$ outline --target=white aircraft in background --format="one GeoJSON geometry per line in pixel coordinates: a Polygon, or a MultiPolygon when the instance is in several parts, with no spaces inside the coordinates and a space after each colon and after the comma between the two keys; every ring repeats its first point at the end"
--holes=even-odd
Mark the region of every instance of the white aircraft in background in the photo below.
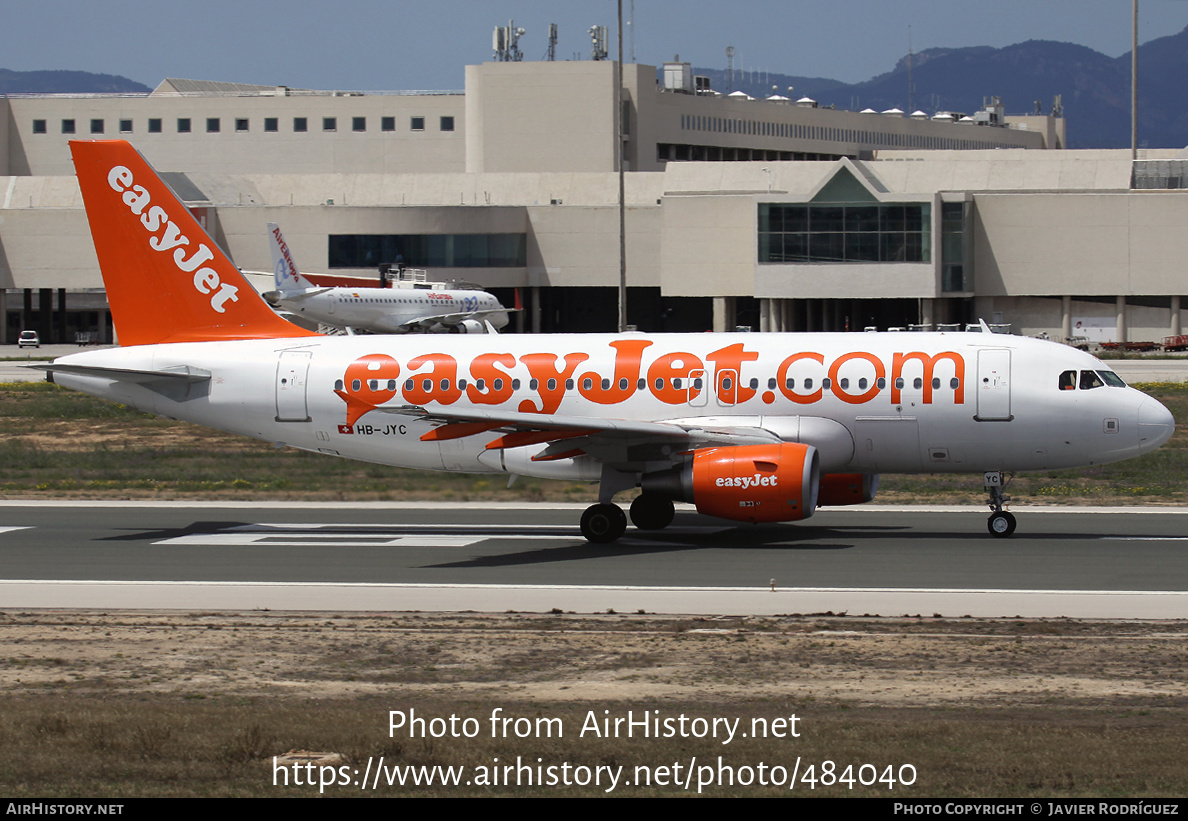
{"type": "Polygon", "coordinates": [[[508,324],[508,312],[492,294],[481,290],[453,290],[431,286],[427,283],[398,281],[386,288],[317,287],[302,276],[297,267],[290,249],[276,224],[268,223],[276,290],[263,295],[269,303],[304,318],[335,327],[385,333],[436,332],[492,333],[508,324]]]}
{"type": "Polygon", "coordinates": [[[1007,537],[1016,527],[1001,487],[1002,472],[1067,468],[1122,460],[1151,451],[1171,437],[1174,418],[1159,402],[1125,385],[1105,364],[1087,354],[1053,342],[985,333],[904,333],[432,336],[322,336],[299,330],[271,312],[142,157],[127,142],[71,142],[75,165],[122,348],[74,353],[46,365],[57,383],[150,412],[302,449],[371,462],[434,470],[511,474],[599,482],[599,501],[581,516],[581,533],[591,542],[612,542],[626,531],[626,515],[612,500],[622,490],[642,488],[629,513],[639,529],[662,529],[673,520],[673,501],[690,501],[703,513],[739,522],[782,522],[808,518],[818,506],[867,502],[875,495],[878,472],[982,472],[990,492],[990,533],[1007,537]]]}

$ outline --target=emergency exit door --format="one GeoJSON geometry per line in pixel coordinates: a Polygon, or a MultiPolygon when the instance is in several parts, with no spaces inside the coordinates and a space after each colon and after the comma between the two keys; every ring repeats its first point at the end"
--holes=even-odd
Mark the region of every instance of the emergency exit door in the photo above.
{"type": "Polygon", "coordinates": [[[1010,349],[983,349],[978,352],[977,413],[975,418],[979,421],[1007,421],[1011,419],[1010,370],[1010,349]]]}
{"type": "Polygon", "coordinates": [[[307,405],[307,375],[312,355],[311,351],[282,351],[279,356],[276,377],[276,422],[310,422],[307,405]]]}

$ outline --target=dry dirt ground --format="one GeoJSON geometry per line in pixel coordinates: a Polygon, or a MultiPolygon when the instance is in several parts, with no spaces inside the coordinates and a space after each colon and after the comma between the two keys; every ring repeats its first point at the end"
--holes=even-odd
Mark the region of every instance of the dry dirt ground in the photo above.
{"type": "Polygon", "coordinates": [[[170,613],[10,612],[0,615],[0,692],[69,692],[74,694],[289,695],[315,699],[366,696],[399,688],[403,693],[458,697],[498,694],[534,701],[802,697],[858,704],[937,707],[983,703],[1042,704],[1056,701],[1092,704],[1187,703],[1188,623],[832,618],[694,618],[634,616],[497,615],[175,614],[170,613]]]}
{"type": "Polygon", "coordinates": [[[1188,681],[1188,621],[1163,623],[1004,620],[872,619],[839,617],[687,618],[638,615],[181,613],[0,612],[0,790],[17,798],[171,796],[527,796],[608,795],[607,785],[590,783],[591,773],[626,772],[615,794],[748,796],[797,794],[921,799],[931,797],[1177,798],[1188,794],[1188,681]],[[727,743],[714,736],[654,737],[589,733],[590,723],[651,715],[737,723],[745,733],[727,743]],[[318,751],[331,787],[298,779],[274,758],[295,751],[318,751]],[[471,719],[476,738],[410,732],[414,714],[424,722],[471,719]],[[573,769],[574,780],[547,783],[521,762],[573,769]],[[461,782],[390,780],[446,767],[464,774],[461,782]],[[525,735],[498,735],[486,728],[494,714],[525,722],[525,735]],[[360,787],[378,766],[389,780],[360,787]],[[540,721],[557,723],[558,733],[540,731],[540,721]],[[393,713],[409,723],[392,731],[393,713]],[[773,733],[755,734],[756,721],[773,733]]]}

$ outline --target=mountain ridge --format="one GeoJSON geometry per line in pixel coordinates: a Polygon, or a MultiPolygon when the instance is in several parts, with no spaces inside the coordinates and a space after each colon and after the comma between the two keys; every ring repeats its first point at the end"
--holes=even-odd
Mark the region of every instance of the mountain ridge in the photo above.
{"type": "MultiPolygon", "coordinates": [[[[1008,113],[1016,114],[1052,111],[1056,95],[1061,95],[1064,114],[1068,119],[1068,148],[1124,148],[1130,146],[1130,52],[1113,58],[1082,45],[1051,40],[1029,40],[999,48],[983,46],[929,48],[911,56],[913,94],[908,91],[908,56],[899,59],[891,70],[851,85],[823,78],[809,78],[775,73],[735,72],[731,78],[725,70],[695,68],[694,73],[709,76],[715,90],[725,93],[739,89],[759,98],[775,93],[796,98],[809,95],[821,105],[856,111],[862,108],[943,111],[971,113],[981,108],[985,97],[1000,96],[1008,113]]],[[[1188,74],[1188,29],[1139,45],[1139,147],[1178,148],[1188,145],[1188,85],[1179,80],[1188,74]]]]}
{"type": "MultiPolygon", "coordinates": [[[[890,70],[855,84],[826,78],[765,72],[694,68],[696,74],[708,76],[714,89],[724,93],[740,90],[758,98],[778,94],[795,98],[810,96],[820,105],[852,110],[871,108],[971,113],[980,109],[986,96],[1000,96],[1008,114],[1051,111],[1059,94],[1068,124],[1068,148],[1124,148],[1130,146],[1130,52],[1113,58],[1082,45],[1052,40],[1028,40],[999,48],[989,46],[933,47],[911,55],[912,93],[908,90],[909,56],[901,57],[890,70]]],[[[1188,84],[1178,79],[1188,75],[1188,29],[1148,41],[1138,47],[1139,85],[1138,128],[1140,147],[1179,148],[1188,145],[1188,84]]],[[[63,70],[17,71],[0,68],[0,94],[35,93],[148,93],[152,89],[122,76],[63,70]]]]}

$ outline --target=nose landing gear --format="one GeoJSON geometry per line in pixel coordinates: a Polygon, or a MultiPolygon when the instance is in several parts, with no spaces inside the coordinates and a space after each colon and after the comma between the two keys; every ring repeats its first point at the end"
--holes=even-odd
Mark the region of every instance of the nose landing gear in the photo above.
{"type": "Polygon", "coordinates": [[[1010,497],[1004,494],[1005,483],[1003,473],[998,471],[984,473],[984,486],[989,494],[988,504],[993,512],[989,518],[987,524],[989,533],[997,538],[1005,538],[1011,536],[1016,528],[1016,519],[1011,513],[1003,509],[1004,504],[1010,501],[1010,497]]]}

